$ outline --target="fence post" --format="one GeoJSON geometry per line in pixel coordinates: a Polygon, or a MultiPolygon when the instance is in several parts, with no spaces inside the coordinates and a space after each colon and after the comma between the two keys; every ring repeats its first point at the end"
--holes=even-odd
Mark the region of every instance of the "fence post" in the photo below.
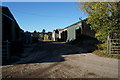
{"type": "Polygon", "coordinates": [[[109,55],[109,35],[107,38],[107,52],[109,55]]]}
{"type": "Polygon", "coordinates": [[[109,36],[108,35],[107,46],[107,53],[110,54],[111,52],[111,40],[109,36]]]}
{"type": "Polygon", "coordinates": [[[109,38],[109,54],[111,54],[111,47],[112,39],[109,38]]]}

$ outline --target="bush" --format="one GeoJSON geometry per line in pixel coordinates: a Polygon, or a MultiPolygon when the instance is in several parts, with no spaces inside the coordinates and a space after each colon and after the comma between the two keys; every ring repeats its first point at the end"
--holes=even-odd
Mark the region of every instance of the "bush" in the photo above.
{"type": "Polygon", "coordinates": [[[120,59],[120,55],[114,55],[106,53],[106,51],[104,50],[97,50],[92,53],[102,57],[106,57],[113,58],[120,59]]]}
{"type": "Polygon", "coordinates": [[[107,51],[107,43],[102,43],[104,44],[99,44],[97,45],[98,49],[99,50],[103,50],[107,51]]]}

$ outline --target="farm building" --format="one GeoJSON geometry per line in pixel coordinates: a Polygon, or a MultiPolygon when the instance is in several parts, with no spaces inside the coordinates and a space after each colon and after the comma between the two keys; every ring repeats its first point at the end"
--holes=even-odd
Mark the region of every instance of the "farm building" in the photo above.
{"type": "Polygon", "coordinates": [[[65,28],[63,29],[67,32],[64,32],[62,33],[67,35],[67,37],[66,36],[63,36],[67,38],[64,39],[64,41],[68,42],[72,40],[74,40],[81,36],[82,35],[87,35],[93,37],[94,37],[95,31],[93,31],[90,27],[90,25],[86,24],[86,20],[82,20],[84,21],[80,21],[65,28]]]}
{"type": "Polygon", "coordinates": [[[52,32],[48,32],[48,40],[52,40],[52,32]]]}
{"type": "Polygon", "coordinates": [[[10,59],[12,55],[13,56],[19,55],[20,52],[24,50],[22,50],[23,48],[23,44],[24,40],[23,42],[24,36],[24,31],[21,29],[20,28],[12,14],[8,8],[9,7],[2,7],[1,5],[2,11],[2,58],[5,59],[10,59]]]}
{"type": "Polygon", "coordinates": [[[53,31],[52,34],[52,40],[55,41],[60,41],[62,37],[61,33],[62,33],[64,29],[57,29],[53,31]]]}
{"type": "Polygon", "coordinates": [[[38,32],[39,34],[39,41],[46,40],[52,40],[52,32],[42,33],[44,32],[38,32]]]}
{"type": "Polygon", "coordinates": [[[24,43],[29,44],[33,43],[32,42],[32,33],[27,31],[25,33],[24,31],[25,38],[24,39],[24,43]]]}
{"type": "Polygon", "coordinates": [[[68,34],[67,33],[67,29],[63,29],[60,34],[61,36],[60,41],[62,41],[66,42],[68,34]]]}
{"type": "Polygon", "coordinates": [[[48,40],[48,36],[49,38],[48,34],[44,34],[44,40],[48,40]]]}
{"type": "Polygon", "coordinates": [[[39,32],[39,40],[43,40],[44,39],[44,35],[43,32],[39,32]]]}
{"type": "Polygon", "coordinates": [[[57,29],[53,31],[53,36],[52,36],[54,41],[58,41],[61,40],[59,41],[70,42],[68,41],[74,40],[81,36],[81,35],[85,35],[89,36],[94,37],[95,33],[95,31],[91,29],[89,24],[86,23],[86,20],[81,20],[83,21],[80,21],[69,26],[63,29],[57,29]]]}
{"type": "Polygon", "coordinates": [[[57,36],[58,34],[56,30],[53,30],[52,35],[52,40],[55,41],[56,41],[57,36]]]}

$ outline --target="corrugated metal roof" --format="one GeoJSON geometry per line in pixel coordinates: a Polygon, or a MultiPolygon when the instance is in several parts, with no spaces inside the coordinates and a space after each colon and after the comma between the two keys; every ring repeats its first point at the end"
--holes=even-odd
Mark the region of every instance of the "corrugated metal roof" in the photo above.
{"type": "Polygon", "coordinates": [[[79,21],[69,26],[64,28],[65,29],[66,29],[73,26],[78,24],[79,23],[87,21],[87,19],[83,19],[85,20],[79,21]]]}
{"type": "Polygon", "coordinates": [[[74,25],[79,24],[77,23],[81,23],[81,21],[77,22],[63,29],[66,29],[73,26],[74,25]]]}

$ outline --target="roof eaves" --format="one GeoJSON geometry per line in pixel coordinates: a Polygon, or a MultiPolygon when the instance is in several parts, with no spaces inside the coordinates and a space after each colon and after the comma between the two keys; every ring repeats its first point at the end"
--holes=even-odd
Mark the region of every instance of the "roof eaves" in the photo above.
{"type": "Polygon", "coordinates": [[[64,28],[65,29],[66,29],[73,26],[74,25],[75,25],[83,21],[79,21],[69,26],[64,28]]]}

